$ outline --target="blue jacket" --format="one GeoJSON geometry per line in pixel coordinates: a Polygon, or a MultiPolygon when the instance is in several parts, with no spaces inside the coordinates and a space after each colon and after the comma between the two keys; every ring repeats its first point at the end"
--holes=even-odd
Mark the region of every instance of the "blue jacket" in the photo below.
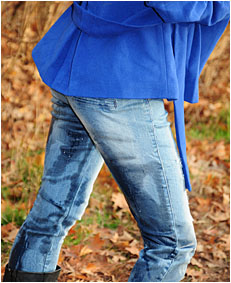
{"type": "Polygon", "coordinates": [[[184,116],[184,101],[195,103],[199,101],[198,90],[198,82],[200,73],[208,58],[225,29],[229,21],[230,13],[229,1],[74,1],[72,5],[68,8],[33,49],[32,56],[43,81],[50,87],[57,91],[69,96],[113,98],[164,98],[174,103],[174,114],[177,144],[183,168],[186,188],[191,191],[189,171],[187,164],[184,116]]]}

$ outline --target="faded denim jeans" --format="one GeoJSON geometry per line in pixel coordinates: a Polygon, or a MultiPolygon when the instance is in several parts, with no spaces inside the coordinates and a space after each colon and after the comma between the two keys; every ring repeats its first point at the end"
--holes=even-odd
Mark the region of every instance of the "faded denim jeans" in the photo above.
{"type": "Polygon", "coordinates": [[[163,99],[112,99],[75,97],[65,96],[52,90],[53,98],[52,120],[47,141],[44,171],[41,186],[33,206],[27,218],[21,227],[12,248],[9,263],[10,268],[23,271],[34,272],[53,272],[56,267],[62,243],[70,228],[75,224],[76,220],[80,220],[88,204],[93,185],[102,166],[104,160],[123,193],[140,230],[143,239],[144,245],[128,279],[129,282],[178,282],[184,278],[187,266],[195,252],[197,242],[188,201],[187,189],[185,189],[182,166],[165,108],[163,99]]]}

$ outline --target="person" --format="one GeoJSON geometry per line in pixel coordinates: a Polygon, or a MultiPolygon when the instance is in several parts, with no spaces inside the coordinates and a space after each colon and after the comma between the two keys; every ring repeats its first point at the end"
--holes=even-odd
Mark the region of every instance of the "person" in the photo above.
{"type": "Polygon", "coordinates": [[[145,245],[128,278],[128,282],[177,282],[183,279],[188,265],[196,250],[197,241],[189,206],[187,190],[192,191],[187,164],[184,124],[184,101],[192,103],[198,102],[198,81],[201,70],[229,22],[229,1],[74,1],[33,49],[32,56],[43,80],[51,89],[53,106],[51,123],[46,146],[46,153],[42,183],[32,209],[20,229],[13,245],[5,272],[3,282],[40,282],[57,281],[60,270],[57,261],[64,238],[77,219],[81,219],[88,204],[94,182],[104,162],[108,167],[123,193],[140,230],[145,245]],[[164,100],[173,101],[177,144],[173,137],[164,104],[164,100]]]}

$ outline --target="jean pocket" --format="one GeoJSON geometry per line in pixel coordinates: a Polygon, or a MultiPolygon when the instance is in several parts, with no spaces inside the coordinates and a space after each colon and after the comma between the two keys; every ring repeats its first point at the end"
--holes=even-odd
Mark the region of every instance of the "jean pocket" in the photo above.
{"type": "Polygon", "coordinates": [[[116,109],[117,107],[117,99],[111,98],[101,98],[83,97],[72,97],[70,98],[79,104],[80,104],[83,106],[89,107],[93,106],[97,106],[103,110],[107,111],[111,111],[116,109]]]}

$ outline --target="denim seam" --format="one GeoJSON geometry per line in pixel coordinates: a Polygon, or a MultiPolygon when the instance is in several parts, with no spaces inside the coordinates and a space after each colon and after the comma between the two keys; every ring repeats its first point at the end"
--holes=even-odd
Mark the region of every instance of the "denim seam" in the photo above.
{"type": "MultiPolygon", "coordinates": [[[[140,209],[140,207],[138,203],[137,203],[136,199],[129,186],[128,185],[128,190],[132,200],[134,204],[135,208],[137,211],[138,212],[142,211],[140,209]]],[[[137,224],[140,230],[140,232],[142,236],[143,240],[145,240],[145,235],[144,237],[141,227],[140,229],[141,224],[142,224],[146,225],[145,224],[142,219],[142,218],[140,219],[139,213],[137,216],[136,222],[137,220],[137,224]]],[[[143,172],[145,171],[144,168],[143,163],[141,164],[143,172]]],[[[135,152],[138,152],[138,150],[135,150],[135,152]]],[[[132,109],[133,111],[133,108],[132,109]]],[[[136,145],[135,146],[136,148],[136,145]]]]}
{"type": "Polygon", "coordinates": [[[179,254],[181,254],[176,250],[178,249],[175,249],[175,253],[176,253],[174,257],[171,261],[169,266],[167,270],[163,276],[161,282],[165,282],[164,279],[170,270],[171,270],[172,266],[176,259],[179,254]]]}
{"type": "Polygon", "coordinates": [[[51,243],[53,242],[51,239],[51,242],[49,252],[47,252],[44,258],[43,272],[45,272],[45,269],[47,265],[47,258],[49,253],[51,252],[53,244],[51,243]]]}
{"type": "Polygon", "coordinates": [[[24,232],[24,238],[25,238],[23,250],[22,248],[18,259],[17,258],[17,262],[15,266],[15,270],[18,270],[19,267],[21,263],[20,264],[23,255],[23,251],[26,249],[27,245],[28,237],[26,229],[24,229],[24,226],[26,226],[25,224],[21,227],[22,231],[21,229],[22,232],[20,236],[20,239],[23,235],[24,232]]]}
{"type": "Polygon", "coordinates": [[[155,137],[155,127],[154,122],[152,118],[151,113],[150,101],[148,100],[147,99],[148,110],[153,130],[152,135],[154,138],[157,149],[158,154],[162,169],[166,185],[169,201],[171,209],[173,224],[174,228],[174,232],[176,239],[175,247],[173,252],[170,254],[175,254],[174,258],[171,261],[164,275],[160,274],[161,275],[163,276],[161,282],[163,279],[169,271],[175,259],[178,254],[177,248],[178,244],[178,239],[176,231],[175,218],[174,211],[173,213],[172,205],[171,201],[169,188],[167,179],[165,171],[159,150],[159,147],[157,141],[155,137]]]}
{"type": "Polygon", "coordinates": [[[70,98],[73,102],[73,100],[78,103],[80,103],[84,105],[92,107],[93,106],[100,106],[104,112],[108,112],[114,111],[116,110],[118,105],[117,100],[116,98],[106,98],[88,97],[75,96],[71,96],[67,98],[68,102],[70,98]]]}
{"type": "MultiPolygon", "coordinates": [[[[53,237],[60,237],[60,235],[56,235],[52,234],[51,236],[51,234],[47,234],[43,232],[41,233],[37,232],[33,232],[33,230],[27,229],[27,231],[26,229],[27,233],[38,235],[42,235],[41,236],[43,235],[53,237]]],[[[29,215],[28,216],[29,218],[29,215]]]]}
{"type": "Polygon", "coordinates": [[[151,115],[150,102],[148,98],[147,102],[148,110],[153,131],[152,130],[152,135],[154,138],[157,149],[158,155],[161,165],[165,181],[167,189],[168,197],[171,209],[173,223],[175,236],[176,238],[176,243],[175,250],[178,244],[178,239],[176,231],[175,220],[175,216],[173,211],[172,206],[170,195],[168,183],[165,171],[163,164],[163,162],[160,155],[159,148],[157,141],[155,137],[155,127],[154,122],[151,115]]]}

